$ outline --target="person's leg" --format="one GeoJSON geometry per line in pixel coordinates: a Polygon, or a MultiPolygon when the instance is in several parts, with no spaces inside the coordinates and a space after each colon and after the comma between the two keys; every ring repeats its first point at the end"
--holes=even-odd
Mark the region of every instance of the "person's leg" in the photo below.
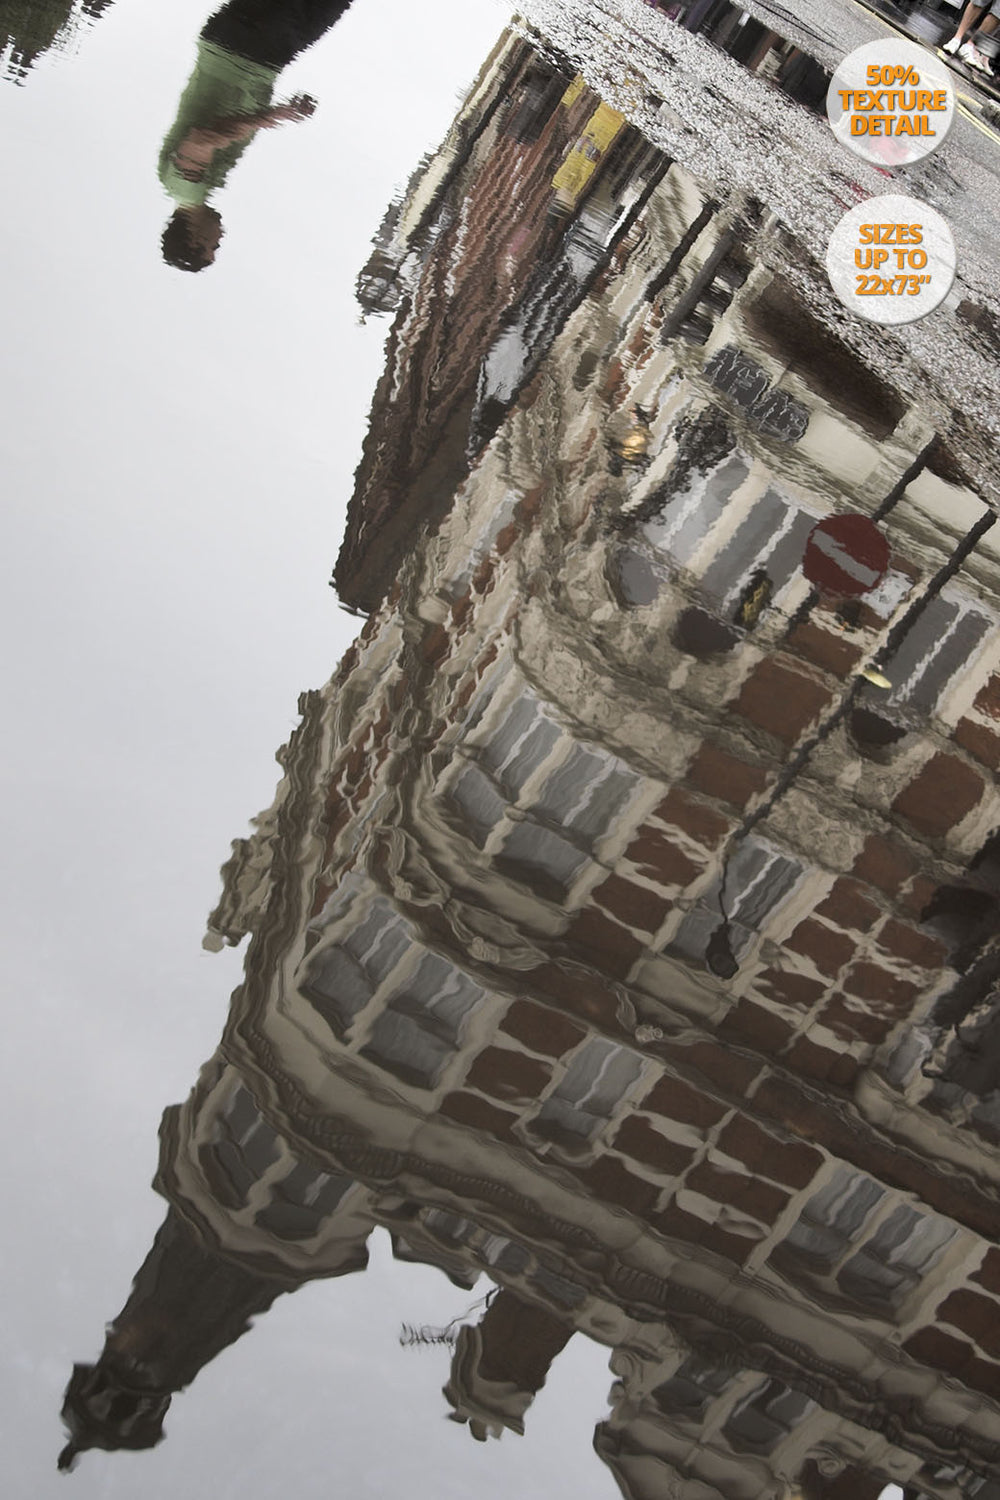
{"type": "Polygon", "coordinates": [[[986,4],[979,6],[969,4],[966,8],[960,19],[958,27],[953,37],[944,45],[942,50],[949,54],[953,55],[958,52],[965,39],[967,33],[976,21],[977,22],[987,8],[986,4]]]}
{"type": "Polygon", "coordinates": [[[975,70],[993,78],[993,69],[991,60],[977,45],[979,38],[987,36],[997,28],[999,8],[995,0],[990,9],[990,13],[981,22],[973,35],[969,35],[958,51],[959,59],[975,70]]]}

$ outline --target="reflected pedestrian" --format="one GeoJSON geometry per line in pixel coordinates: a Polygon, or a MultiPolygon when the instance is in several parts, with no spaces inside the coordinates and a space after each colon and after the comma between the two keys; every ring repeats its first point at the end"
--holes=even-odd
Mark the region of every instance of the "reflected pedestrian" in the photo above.
{"type": "Polygon", "coordinates": [[[316,104],[308,95],[297,95],[284,104],[271,105],[276,81],[282,69],[326,32],[349,7],[350,0],[230,0],[206,24],[199,37],[197,62],[179,103],[177,115],[164,140],[159,159],[159,178],[176,207],[162,235],[162,250],[165,263],[186,271],[198,271],[213,263],[224,231],[220,214],[207,200],[218,190],[258,130],[309,118],[316,104]]]}

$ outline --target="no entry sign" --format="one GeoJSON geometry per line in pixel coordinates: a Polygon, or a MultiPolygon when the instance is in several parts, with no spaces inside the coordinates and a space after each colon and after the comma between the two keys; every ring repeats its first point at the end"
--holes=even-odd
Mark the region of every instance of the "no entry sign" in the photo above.
{"type": "Polygon", "coordinates": [[[889,564],[890,548],[885,536],[867,516],[848,514],[830,517],[818,523],[808,535],[803,560],[803,573],[821,591],[841,596],[860,596],[877,587],[884,577],[889,564]]]}

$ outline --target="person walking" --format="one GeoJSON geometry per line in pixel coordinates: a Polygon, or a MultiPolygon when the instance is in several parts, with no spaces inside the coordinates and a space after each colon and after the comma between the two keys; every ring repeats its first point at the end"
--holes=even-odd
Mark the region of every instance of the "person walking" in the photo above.
{"type": "Polygon", "coordinates": [[[1000,22],[1000,0],[993,0],[989,6],[969,4],[962,15],[955,35],[940,49],[947,55],[957,57],[975,70],[992,76],[992,67],[989,59],[975,44],[971,37],[966,41],[967,35],[974,25],[983,36],[993,33],[1000,22]],[[981,25],[976,24],[985,16],[981,25]]]}
{"type": "Polygon", "coordinates": [[[291,60],[321,37],[348,10],[351,0],[230,0],[206,22],[199,38],[197,60],[159,154],[159,180],[176,206],[161,238],[162,256],[168,265],[193,273],[213,264],[223,233],[222,218],[208,198],[220,188],[258,130],[308,118],[317,106],[312,98],[302,94],[276,106],[271,103],[278,74],[291,60]]]}

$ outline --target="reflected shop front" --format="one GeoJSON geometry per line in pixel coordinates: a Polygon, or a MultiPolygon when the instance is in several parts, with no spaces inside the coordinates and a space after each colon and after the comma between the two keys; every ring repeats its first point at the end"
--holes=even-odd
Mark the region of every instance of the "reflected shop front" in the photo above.
{"type": "MultiPolygon", "coordinates": [[[[907,187],[950,219],[960,255],[954,292],[929,319],[885,330],[842,308],[824,273],[825,239],[837,215],[885,187],[886,172],[847,153],[825,123],[826,84],[844,51],[912,18],[915,8],[608,4],[529,6],[501,32],[447,131],[385,213],[355,287],[362,312],[389,332],[332,585],[360,628],[326,686],[303,693],[273,802],[233,846],[205,946],[247,946],[223,1035],[186,1101],[165,1110],[156,1183],[167,1213],[101,1352],[82,1350],[65,1395],[63,1468],[87,1469],[86,1449],[145,1449],[160,1442],[170,1401],[198,1403],[198,1373],[222,1353],[236,1366],[277,1298],[321,1277],[338,1300],[365,1274],[373,1231],[388,1230],[394,1255],[489,1295],[460,1326],[413,1335],[447,1344],[450,1367],[439,1402],[452,1446],[523,1433],[548,1373],[584,1339],[607,1351],[609,1398],[593,1446],[628,1500],[873,1500],[895,1485],[909,1498],[1000,1500],[1000,544],[996,478],[1000,136],[991,133],[992,87],[955,76],[968,101],[944,147],[907,174],[907,187]]],[[[258,128],[308,115],[308,98],[198,114],[195,82],[162,167],[186,229],[179,256],[212,261],[210,196],[258,128]]],[[[277,2],[231,0],[202,37],[273,73],[337,21],[346,6],[314,6],[281,55],[231,40],[273,32],[277,2]]]]}

